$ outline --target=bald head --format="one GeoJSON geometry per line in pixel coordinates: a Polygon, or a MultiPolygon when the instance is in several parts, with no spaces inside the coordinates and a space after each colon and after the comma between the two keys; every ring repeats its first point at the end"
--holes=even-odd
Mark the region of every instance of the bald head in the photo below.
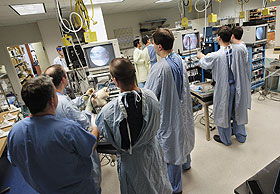
{"type": "Polygon", "coordinates": [[[112,76],[114,78],[120,83],[123,88],[126,88],[132,86],[136,83],[136,78],[135,69],[134,65],[130,62],[130,60],[123,58],[116,58],[110,62],[110,73],[112,76]]]}
{"type": "Polygon", "coordinates": [[[50,66],[45,70],[44,74],[49,76],[53,78],[52,80],[54,85],[55,85],[56,89],[59,86],[63,78],[66,78],[66,73],[64,69],[61,65],[57,64],[50,66]]]}

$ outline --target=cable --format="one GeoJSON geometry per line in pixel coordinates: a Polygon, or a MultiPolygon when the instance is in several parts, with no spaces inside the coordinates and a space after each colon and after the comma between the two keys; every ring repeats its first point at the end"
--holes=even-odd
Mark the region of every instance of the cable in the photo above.
{"type": "MultiPolygon", "coordinates": [[[[73,33],[78,32],[82,29],[83,25],[82,25],[77,29],[79,30],[74,30],[74,27],[73,30],[69,29],[64,23],[64,21],[61,15],[61,13],[59,7],[60,7],[59,5],[59,1],[57,0],[55,0],[57,7],[58,15],[58,19],[59,17],[60,22],[64,28],[68,31],[70,32],[65,32],[63,28],[61,29],[66,33],[73,32],[75,32],[73,33]]],[[[79,20],[83,21],[82,17],[78,14],[76,15],[81,19],[79,20]]],[[[71,13],[70,15],[70,21],[71,19],[71,13]]]]}
{"type": "Polygon", "coordinates": [[[205,12],[205,27],[204,34],[203,39],[204,37],[204,43],[206,40],[206,34],[207,20],[207,8],[209,7],[210,1],[211,0],[198,0],[195,2],[195,6],[194,6],[196,11],[200,13],[203,12],[205,12]],[[201,1],[204,1],[205,7],[204,9],[200,10],[197,8],[197,3],[201,1]]]}

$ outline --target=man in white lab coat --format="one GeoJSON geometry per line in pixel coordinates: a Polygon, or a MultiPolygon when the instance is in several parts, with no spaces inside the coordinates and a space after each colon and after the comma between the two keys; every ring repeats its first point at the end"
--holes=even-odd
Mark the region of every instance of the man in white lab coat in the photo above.
{"type": "Polygon", "coordinates": [[[199,63],[202,68],[207,69],[212,69],[212,77],[216,82],[213,101],[214,107],[214,123],[218,126],[219,134],[214,136],[214,140],[227,146],[231,145],[231,139],[232,131],[240,143],[245,143],[247,134],[246,136],[245,126],[248,122],[248,96],[250,91],[248,74],[247,69],[247,63],[243,60],[247,57],[239,45],[230,44],[232,33],[231,29],[226,26],[222,26],[218,31],[218,41],[220,45],[220,49],[216,52],[211,53],[205,56],[198,51],[197,58],[200,59],[199,63]],[[231,128],[231,119],[233,119],[233,132],[231,128]]]}
{"type": "Polygon", "coordinates": [[[142,88],[143,88],[147,79],[148,74],[149,70],[149,67],[146,66],[145,63],[143,52],[140,48],[141,48],[142,44],[140,40],[138,39],[137,39],[133,41],[133,42],[135,49],[133,55],[133,61],[135,65],[136,75],[137,82],[139,87],[142,88]]]}
{"type": "Polygon", "coordinates": [[[53,64],[60,64],[65,70],[66,71],[70,70],[69,69],[67,66],[63,52],[62,48],[61,46],[57,46],[57,47],[56,49],[59,55],[54,59],[53,64]]]}

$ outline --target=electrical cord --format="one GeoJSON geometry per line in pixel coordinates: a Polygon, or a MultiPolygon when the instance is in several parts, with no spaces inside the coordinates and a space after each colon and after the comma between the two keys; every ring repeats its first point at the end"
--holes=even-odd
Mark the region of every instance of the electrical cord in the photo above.
{"type": "Polygon", "coordinates": [[[210,2],[210,0],[198,0],[195,2],[195,6],[194,6],[196,11],[200,13],[205,12],[205,27],[204,34],[203,39],[204,37],[204,43],[206,40],[206,34],[207,20],[207,10],[209,6],[210,2]],[[205,7],[204,9],[200,10],[197,8],[198,1],[199,3],[200,1],[204,1],[205,7]]]}
{"type": "MultiPolygon", "coordinates": [[[[81,26],[76,30],[69,29],[65,24],[64,22],[66,19],[63,20],[61,10],[60,12],[59,6],[60,8],[59,1],[57,0],[55,0],[57,8],[58,13],[58,17],[60,21],[60,25],[61,23],[62,25],[64,27],[60,29],[62,29],[63,32],[67,34],[68,33],[71,32],[78,32],[82,29],[83,25],[79,25],[81,26]],[[65,29],[69,32],[66,33],[63,28],[65,29]]],[[[79,17],[81,21],[83,21],[82,17],[80,15],[76,13],[78,17],[79,17]]],[[[70,18],[69,18],[71,22],[71,15],[70,13],[70,18]]]]}
{"type": "Polygon", "coordinates": [[[279,95],[275,94],[274,94],[270,92],[270,91],[269,89],[268,94],[266,94],[262,91],[257,92],[259,93],[258,101],[265,101],[267,98],[267,100],[271,100],[275,101],[280,102],[280,97],[274,97],[279,95]]]}

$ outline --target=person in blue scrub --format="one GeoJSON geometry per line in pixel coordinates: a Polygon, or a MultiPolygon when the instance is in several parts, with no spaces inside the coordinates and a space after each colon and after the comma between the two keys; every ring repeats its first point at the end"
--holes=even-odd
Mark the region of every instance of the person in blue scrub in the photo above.
{"type": "Polygon", "coordinates": [[[182,170],[188,170],[191,166],[190,154],[194,147],[194,124],[192,108],[192,103],[187,71],[187,66],[184,65],[180,56],[176,54],[172,51],[174,41],[174,37],[171,31],[167,29],[159,28],[153,35],[153,43],[156,52],[162,59],[154,65],[150,72],[146,83],[145,88],[152,90],[155,94],[160,103],[161,114],[160,119],[160,124],[157,136],[163,150],[166,164],[167,162],[169,179],[173,189],[173,193],[177,194],[182,193],[182,170]]]}
{"type": "Polygon", "coordinates": [[[136,83],[135,67],[128,59],[120,58],[115,58],[110,64],[110,73],[115,84],[119,87],[121,92],[118,97],[113,100],[103,107],[96,120],[97,127],[101,134],[117,149],[118,165],[118,171],[120,183],[121,194],[172,194],[172,189],[167,174],[167,167],[164,161],[162,150],[156,137],[160,120],[160,113],[159,104],[155,96],[152,91],[145,89],[140,89],[136,83]]]}
{"type": "MultiPolygon", "coordinates": [[[[91,112],[85,111],[80,111],[75,102],[71,100],[68,96],[64,95],[63,92],[66,87],[68,84],[68,80],[66,72],[63,68],[62,66],[57,64],[58,65],[53,65],[48,67],[45,71],[45,74],[50,76],[51,77],[54,84],[55,85],[58,98],[58,105],[56,111],[56,117],[59,118],[67,118],[77,122],[85,129],[91,131],[90,126],[91,112]]],[[[95,180],[97,187],[101,194],[101,167],[99,157],[97,152],[96,149],[93,153],[92,157],[93,163],[93,170],[92,175],[95,180]]],[[[93,89],[89,89],[87,92],[87,96],[93,93],[93,89]]],[[[79,102],[84,101],[83,96],[81,96],[79,102]]]]}
{"type": "Polygon", "coordinates": [[[211,53],[205,56],[198,51],[197,58],[200,59],[199,63],[202,68],[207,69],[212,69],[212,76],[216,83],[215,85],[213,102],[214,122],[218,127],[219,135],[214,135],[214,140],[227,146],[231,145],[232,132],[240,143],[246,142],[246,136],[245,126],[248,122],[248,113],[247,113],[250,102],[250,79],[248,71],[248,59],[246,51],[244,51],[244,46],[236,44],[229,44],[232,36],[232,30],[226,26],[222,26],[218,31],[218,42],[220,45],[220,49],[216,52],[211,53]],[[231,128],[231,118],[233,121],[233,131],[231,128]]]}
{"type": "Polygon", "coordinates": [[[154,46],[151,42],[151,41],[148,36],[144,36],[142,39],[143,45],[144,43],[146,47],[144,48],[143,52],[145,63],[146,66],[149,67],[149,72],[150,70],[154,64],[160,60],[158,55],[157,55],[155,50],[154,47],[154,46]]]}
{"type": "Polygon", "coordinates": [[[49,76],[40,76],[27,81],[22,88],[21,92],[21,96],[24,102],[31,112],[31,116],[20,121],[14,124],[8,136],[8,157],[12,165],[18,167],[27,183],[31,185],[37,192],[44,194],[82,194],[98,194],[97,189],[93,179],[91,178],[92,164],[91,155],[97,142],[98,131],[94,130],[90,133],[84,129],[76,122],[66,119],[59,119],[55,117],[56,108],[58,103],[56,89],[49,76]]]}

